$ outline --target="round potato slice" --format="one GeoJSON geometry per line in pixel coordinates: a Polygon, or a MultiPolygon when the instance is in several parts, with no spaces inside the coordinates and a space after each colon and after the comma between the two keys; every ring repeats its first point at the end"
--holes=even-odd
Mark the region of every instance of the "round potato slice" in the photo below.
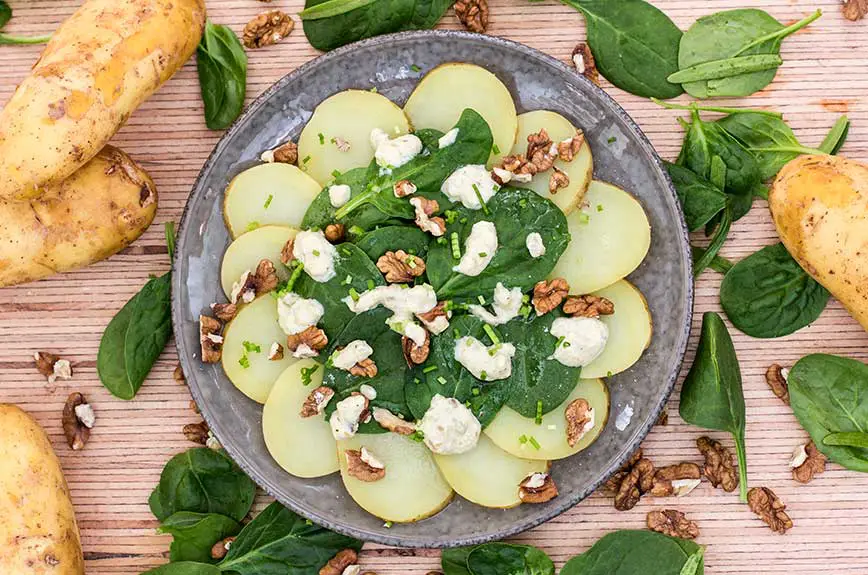
{"type": "Polygon", "coordinates": [[[265,294],[240,309],[236,317],[229,323],[224,331],[222,365],[227,376],[238,389],[258,403],[265,403],[273,384],[286,368],[297,361],[289,352],[285,353],[283,360],[268,360],[269,349],[274,341],[285,345],[286,335],[278,325],[277,303],[271,294],[265,294]],[[259,352],[248,350],[245,346],[245,341],[248,347],[259,346],[259,352]]]}
{"type": "Polygon", "coordinates": [[[549,277],[561,277],[567,280],[574,294],[587,294],[603,288],[625,277],[637,268],[645,257],[650,246],[650,224],[643,208],[633,196],[617,187],[600,181],[593,181],[590,185],[581,206],[567,217],[571,241],[549,277]]]}
{"type": "Polygon", "coordinates": [[[513,456],[498,447],[486,435],[481,435],[477,446],[469,452],[456,455],[434,455],[435,460],[445,479],[459,495],[472,502],[486,507],[501,508],[511,508],[520,504],[519,491],[519,483],[531,474],[538,472],[546,472],[549,466],[547,461],[524,459],[513,456]]]}
{"type": "Polygon", "coordinates": [[[403,110],[415,128],[431,128],[446,132],[456,124],[462,112],[468,108],[473,109],[483,117],[489,125],[494,139],[494,147],[489,164],[512,149],[516,138],[517,118],[513,98],[506,86],[492,73],[479,66],[461,63],[447,63],[435,68],[424,77],[410,96],[403,110]]]}
{"type": "Polygon", "coordinates": [[[399,522],[412,522],[432,516],[444,508],[452,499],[453,491],[440,472],[429,450],[421,443],[394,433],[360,434],[346,441],[339,441],[337,445],[342,479],[347,490],[356,503],[368,512],[386,521],[399,522]],[[382,479],[371,482],[362,481],[348,474],[345,450],[359,450],[364,447],[385,466],[385,475],[382,479]]]}
{"type": "Polygon", "coordinates": [[[484,432],[497,446],[516,457],[539,460],[556,460],[571,456],[586,448],[595,441],[607,423],[609,411],[609,396],[607,387],[601,379],[581,379],[572,393],[560,406],[543,416],[541,425],[537,425],[534,419],[524,417],[508,407],[504,407],[484,432]],[[595,416],[594,427],[588,432],[571,448],[567,441],[565,427],[565,409],[573,401],[580,398],[586,399],[594,410],[595,416]],[[539,447],[534,445],[534,440],[539,447]]]}
{"type": "Polygon", "coordinates": [[[311,478],[324,476],[339,470],[336,446],[330,427],[323,414],[305,418],[300,415],[302,406],[310,393],[322,383],[324,369],[311,359],[304,359],[291,364],[280,376],[274,384],[263,409],[262,418],[264,440],[269,453],[282,468],[296,477],[311,478]],[[308,385],[304,384],[304,373],[308,374],[308,385]]]}
{"type": "MultiPolygon", "coordinates": [[[[553,170],[549,169],[534,176],[530,183],[514,183],[515,186],[531,189],[556,204],[565,214],[569,214],[577,208],[585,194],[592,179],[593,171],[593,160],[590,146],[586,140],[579,152],[570,163],[557,159],[553,165],[568,175],[569,185],[552,195],[549,190],[549,180],[553,170]]],[[[527,136],[545,129],[555,143],[572,138],[578,130],[566,118],[552,111],[540,110],[518,115],[518,134],[511,154],[525,154],[527,150],[527,136]]]]}
{"type": "Polygon", "coordinates": [[[410,126],[403,110],[384,96],[373,92],[357,90],[346,90],[329,97],[317,106],[311,118],[302,131],[298,143],[299,164],[303,170],[323,186],[332,179],[334,170],[342,172],[369,165],[375,153],[370,141],[370,134],[376,127],[394,137],[408,133],[410,126]]]}
{"type": "Polygon", "coordinates": [[[254,272],[262,259],[269,259],[274,266],[279,277],[283,282],[288,276],[288,268],[282,264],[280,257],[283,248],[288,240],[294,238],[298,230],[284,226],[268,225],[244,234],[231,243],[224,254],[221,270],[221,283],[225,295],[229,298],[234,283],[238,281],[245,271],[254,272]]]}
{"type": "Polygon", "coordinates": [[[603,289],[595,292],[594,295],[602,296],[614,302],[615,312],[611,315],[603,315],[598,318],[609,327],[609,337],[604,352],[592,362],[582,368],[581,375],[585,378],[593,378],[610,376],[624,371],[636,363],[650,343],[652,332],[652,318],[645,299],[639,290],[626,280],[621,280],[603,289]]]}
{"type": "Polygon", "coordinates": [[[262,226],[272,224],[299,228],[309,205],[322,189],[319,183],[293,165],[281,163],[268,163],[255,166],[237,175],[230,183],[225,193],[224,204],[224,220],[233,239],[247,232],[262,226]]]}

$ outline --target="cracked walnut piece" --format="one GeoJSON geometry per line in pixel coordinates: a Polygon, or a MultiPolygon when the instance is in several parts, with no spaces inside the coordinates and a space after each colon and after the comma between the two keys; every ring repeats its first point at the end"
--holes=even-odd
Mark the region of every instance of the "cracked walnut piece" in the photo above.
{"type": "Polygon", "coordinates": [[[487,0],[458,0],[454,5],[454,10],[457,17],[467,30],[477,33],[485,33],[487,29],[489,16],[489,10],[487,0]]]}
{"type": "Polygon", "coordinates": [[[245,27],[243,31],[243,43],[246,48],[252,49],[259,48],[277,43],[289,34],[294,27],[294,22],[287,14],[279,10],[274,10],[257,15],[245,27]]]}
{"type": "Polygon", "coordinates": [[[778,364],[772,364],[767,370],[765,376],[767,384],[771,389],[774,395],[788,405],[790,404],[787,378],[788,374],[788,370],[782,367],[778,364]]]}
{"type": "Polygon", "coordinates": [[[590,48],[586,43],[580,42],[575,47],[571,55],[571,59],[577,71],[598,86],[600,85],[599,76],[594,57],[590,48]]]}
{"type": "Polygon", "coordinates": [[[616,477],[610,479],[609,487],[617,487],[614,499],[614,507],[620,511],[625,511],[633,508],[638,502],[642,495],[652,488],[655,471],[653,463],[648,459],[643,457],[638,459],[629,470],[624,469],[615,476],[620,476],[619,484],[616,477]]]}
{"type": "Polygon", "coordinates": [[[827,460],[826,456],[819,451],[812,440],[807,445],[799,446],[792,462],[791,463],[793,479],[801,483],[808,483],[813,480],[814,476],[824,472],[827,460]]]}
{"type": "Polygon", "coordinates": [[[697,447],[705,458],[704,473],[714,487],[720,486],[727,492],[733,492],[738,486],[739,482],[738,473],[734,465],[732,453],[716,440],[703,436],[696,440],[697,447]]]}
{"type": "Polygon", "coordinates": [[[647,514],[646,521],[648,528],[659,533],[672,537],[678,537],[684,539],[694,539],[700,535],[698,526],[695,522],[687,519],[684,513],[676,510],[665,509],[652,511],[647,514]]]}
{"type": "Polygon", "coordinates": [[[541,316],[557,308],[563,301],[569,292],[569,284],[562,278],[556,278],[548,282],[544,280],[538,282],[534,287],[532,302],[537,315],[541,316]]]}
{"type": "Polygon", "coordinates": [[[689,494],[693,489],[699,485],[702,475],[702,470],[697,464],[688,462],[684,462],[659,468],[655,472],[653,485],[649,491],[650,495],[657,497],[666,496],[683,496],[689,494]]]}
{"type": "Polygon", "coordinates": [[[380,426],[389,431],[407,436],[412,435],[416,430],[415,425],[400,418],[388,410],[380,407],[374,407],[372,411],[373,413],[373,418],[380,426]]]}
{"type": "Polygon", "coordinates": [[[336,223],[326,225],[324,232],[324,236],[330,243],[334,244],[342,242],[345,237],[345,231],[346,229],[344,224],[336,223]]]}
{"type": "Polygon", "coordinates": [[[524,479],[519,485],[519,497],[522,503],[528,503],[535,504],[547,502],[554,498],[558,495],[558,489],[552,477],[547,473],[533,473],[524,479]],[[542,482],[539,481],[541,475],[542,482]]]}
{"type": "Polygon", "coordinates": [[[223,559],[226,555],[232,543],[235,541],[236,537],[234,536],[230,536],[216,543],[211,547],[210,554],[211,558],[217,560],[223,559]]]}
{"type": "Polygon", "coordinates": [[[260,155],[261,160],[268,163],[284,163],[294,165],[296,165],[298,161],[298,148],[297,144],[291,141],[288,141],[275,148],[264,152],[260,155]]]}
{"type": "Polygon", "coordinates": [[[297,334],[287,335],[287,349],[294,353],[300,345],[305,345],[315,351],[320,351],[326,347],[328,343],[328,338],[323,330],[314,326],[310,326],[303,331],[297,334]]]}
{"type": "Polygon", "coordinates": [[[425,272],[426,266],[423,259],[415,255],[409,254],[402,250],[396,252],[388,251],[377,260],[376,266],[380,272],[384,274],[387,282],[392,283],[408,283],[414,281],[415,278],[420,276],[425,272]]]}
{"type": "Polygon", "coordinates": [[[319,386],[310,393],[304,402],[299,415],[303,418],[313,417],[322,413],[335,394],[334,390],[325,386],[319,386]]]}
{"type": "Polygon", "coordinates": [[[748,504],[751,510],[756,514],[775,532],[783,534],[789,529],[793,527],[793,522],[785,511],[786,507],[776,495],[768,487],[754,487],[749,490],[748,495],[748,504]]]}
{"type": "Polygon", "coordinates": [[[46,377],[49,385],[53,385],[57,379],[67,380],[72,378],[72,369],[71,364],[68,360],[60,359],[57,355],[46,352],[36,352],[34,355],[34,362],[39,373],[46,377]]]}
{"type": "Polygon", "coordinates": [[[62,413],[62,426],[68,445],[72,450],[77,451],[83,449],[89,438],[90,430],[94,423],[93,411],[83,395],[77,391],[69,395],[64,406],[62,413]]]}
{"type": "Polygon", "coordinates": [[[370,454],[364,453],[365,447],[360,450],[344,450],[347,463],[347,473],[351,476],[364,482],[375,482],[385,477],[386,471],[384,466],[374,466],[371,461],[370,454]]]}
{"type": "Polygon", "coordinates": [[[569,186],[570,180],[566,173],[556,167],[553,167],[549,180],[549,190],[550,194],[555,195],[561,189],[569,186]]]}
{"type": "Polygon", "coordinates": [[[183,427],[182,431],[186,439],[189,441],[203,445],[206,445],[209,435],[210,429],[206,422],[203,421],[199,423],[188,424],[183,427]]]}
{"type": "Polygon", "coordinates": [[[578,296],[571,295],[567,297],[563,304],[563,312],[574,317],[581,317],[596,318],[602,315],[611,315],[615,311],[613,302],[604,297],[587,294],[578,296]]]}
{"type": "Polygon", "coordinates": [[[585,139],[583,132],[578,129],[572,138],[562,141],[557,144],[557,148],[558,158],[565,162],[572,162],[584,143],[585,139]]]}
{"type": "Polygon", "coordinates": [[[220,320],[203,315],[199,315],[200,327],[200,336],[201,360],[206,363],[217,363],[221,360],[222,352],[223,338],[219,333],[222,326],[220,320]]]}
{"type": "Polygon", "coordinates": [[[237,313],[238,308],[237,304],[227,303],[212,303],[210,307],[216,318],[224,322],[231,321],[237,313]]]}
{"type": "Polygon", "coordinates": [[[378,369],[374,361],[370,358],[365,358],[357,363],[349,370],[350,374],[359,377],[363,377],[372,378],[376,376],[378,372],[378,369]]]}
{"type": "Polygon", "coordinates": [[[412,369],[415,366],[423,364],[428,358],[430,351],[430,336],[427,330],[425,330],[425,340],[422,346],[418,346],[414,340],[404,335],[401,342],[403,354],[408,366],[412,369]]]}
{"type": "Polygon", "coordinates": [[[844,17],[851,21],[857,21],[868,16],[868,0],[845,0],[845,1],[842,7],[844,17]]]}
{"type": "Polygon", "coordinates": [[[358,558],[357,552],[349,548],[341,551],[331,558],[325,566],[320,569],[319,575],[342,575],[347,567],[357,564],[358,558]]]}
{"type": "Polygon", "coordinates": [[[414,207],[415,215],[415,222],[418,228],[424,232],[431,233],[432,236],[437,237],[444,236],[446,229],[446,225],[445,220],[441,217],[430,217],[439,210],[439,204],[436,200],[432,200],[422,197],[412,197],[409,202],[414,207]]]}
{"type": "Polygon", "coordinates": [[[280,260],[285,266],[289,266],[294,259],[293,251],[294,249],[294,238],[291,238],[286,242],[281,251],[280,260]]]}
{"type": "Polygon", "coordinates": [[[528,143],[527,150],[525,155],[528,161],[535,166],[537,173],[545,171],[551,168],[557,156],[557,146],[554,145],[550,137],[545,129],[541,129],[539,132],[527,135],[527,139],[528,143]]]}
{"type": "Polygon", "coordinates": [[[593,412],[588,401],[582,398],[579,398],[572,401],[565,409],[566,429],[565,429],[568,445],[572,448],[589,430],[587,425],[593,421],[593,412]]]}

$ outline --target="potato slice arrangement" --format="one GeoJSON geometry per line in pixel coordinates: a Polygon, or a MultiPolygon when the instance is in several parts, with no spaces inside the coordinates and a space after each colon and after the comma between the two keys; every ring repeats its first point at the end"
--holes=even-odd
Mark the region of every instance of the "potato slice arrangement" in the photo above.
{"type": "Polygon", "coordinates": [[[448,64],[431,71],[418,85],[403,110],[379,94],[354,90],[338,93],[318,105],[298,141],[299,166],[267,162],[236,175],[225,192],[224,217],[232,238],[220,269],[223,291],[238,309],[223,333],[222,362],[225,373],[241,392],[263,405],[264,443],[278,465],[297,478],[316,478],[339,472],[348,493],[364,510],[388,522],[414,522],[438,513],[456,495],[482,506],[506,509],[556,496],[550,462],[577,454],[599,438],[609,418],[609,395],[603,377],[621,373],[637,362],[651,341],[652,318],[642,293],[625,278],[641,264],[650,246],[650,227],[643,208],[629,192],[593,179],[593,153],[579,128],[554,111],[540,110],[517,115],[509,90],[489,71],[467,64],[448,64]],[[571,297],[553,296],[546,280],[566,279],[571,297]],[[274,269],[267,293],[261,293],[260,269],[274,269]]]}

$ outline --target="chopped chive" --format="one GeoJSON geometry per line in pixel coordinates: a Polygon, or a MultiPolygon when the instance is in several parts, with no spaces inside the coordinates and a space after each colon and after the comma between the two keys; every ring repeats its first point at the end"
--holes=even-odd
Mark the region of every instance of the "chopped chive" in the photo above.
{"type": "Polygon", "coordinates": [[[409,436],[410,439],[417,442],[422,442],[424,439],[424,433],[420,430],[416,430],[414,433],[409,436]]]}
{"type": "Polygon", "coordinates": [[[460,333],[458,329],[457,328],[453,328],[453,332],[455,340],[456,339],[460,339],[460,333]]]}
{"type": "Polygon", "coordinates": [[[488,324],[484,324],[483,329],[489,337],[494,345],[497,345],[501,343],[499,338],[493,328],[488,324]]]}
{"type": "Polygon", "coordinates": [[[485,305],[486,302],[484,296],[480,295],[479,294],[477,298],[480,304],[481,305],[485,305]]]}
{"type": "Polygon", "coordinates": [[[447,382],[447,381],[444,377],[440,376],[437,379],[437,380],[441,385],[445,385],[447,382]]]}
{"type": "Polygon", "coordinates": [[[477,387],[473,387],[475,388],[472,388],[471,392],[473,396],[479,396],[480,394],[480,389],[477,387]]]}
{"type": "Polygon", "coordinates": [[[525,435],[521,435],[518,439],[519,443],[523,445],[523,444],[527,443],[527,436],[525,435]]]}
{"type": "Polygon", "coordinates": [[[345,248],[341,248],[341,252],[343,255],[348,257],[352,255],[352,253],[349,249],[345,248]]]}
{"type": "Polygon", "coordinates": [[[437,238],[437,243],[440,245],[445,245],[447,242],[446,238],[441,236],[437,238]]]}
{"type": "Polygon", "coordinates": [[[358,302],[360,297],[358,293],[355,289],[351,287],[348,293],[354,302],[358,302]]]}
{"type": "Polygon", "coordinates": [[[538,451],[541,447],[535,437],[531,436],[529,437],[528,438],[528,442],[538,451]]]}
{"type": "Polygon", "coordinates": [[[529,316],[529,312],[530,314],[531,307],[527,305],[522,305],[519,310],[520,315],[526,320],[529,316]]]}
{"type": "Polygon", "coordinates": [[[484,370],[482,370],[480,374],[480,379],[482,379],[484,381],[488,380],[487,379],[487,372],[484,370]]]}
{"type": "Polygon", "coordinates": [[[617,141],[617,138],[614,136],[612,136],[607,140],[609,144],[611,144],[617,141]]]}
{"type": "Polygon", "coordinates": [[[331,173],[332,176],[336,179],[341,176],[341,172],[337,170],[333,170],[331,173]]]}
{"type": "Polygon", "coordinates": [[[521,208],[526,208],[527,204],[527,200],[525,199],[520,199],[519,204],[521,208]]]}
{"type": "Polygon", "coordinates": [[[318,133],[318,138],[321,146],[325,144],[325,137],[322,133],[318,133]]]}
{"type": "Polygon", "coordinates": [[[242,344],[246,352],[251,353],[261,353],[261,347],[257,344],[244,340],[242,344]]]}
{"type": "Polygon", "coordinates": [[[524,294],[522,297],[522,303],[526,304],[530,301],[530,297],[528,294],[524,294]]]}
{"type": "Polygon", "coordinates": [[[540,399],[539,401],[538,399],[536,407],[536,411],[535,424],[537,425],[541,425],[542,423],[542,417],[543,403],[540,399]]]}
{"type": "MultiPolygon", "coordinates": [[[[383,526],[388,529],[392,527],[393,526],[393,522],[391,521],[386,521],[383,526]]],[[[372,88],[372,91],[375,91],[376,89],[377,88],[372,88]]]]}
{"type": "Polygon", "coordinates": [[[604,208],[602,204],[598,204],[596,207],[596,211],[599,212],[603,212],[604,210],[604,208]]]}
{"type": "Polygon", "coordinates": [[[420,67],[415,64],[412,64],[410,67],[411,71],[415,72],[413,73],[418,73],[421,69],[420,67]]]}
{"type": "Polygon", "coordinates": [[[443,213],[446,217],[446,222],[447,224],[451,224],[455,222],[455,221],[458,216],[458,212],[453,210],[447,210],[443,213]]]}
{"type": "Polygon", "coordinates": [[[246,227],[246,231],[250,232],[256,229],[261,225],[259,221],[250,221],[246,227]]]}
{"type": "Polygon", "coordinates": [[[483,211],[487,216],[489,213],[489,211],[478,187],[476,183],[472,183],[472,187],[478,200],[481,205],[483,211]]]}
{"type": "Polygon", "coordinates": [[[375,288],[375,284],[373,280],[372,279],[368,279],[367,282],[367,286],[368,290],[372,290],[375,288]]]}
{"type": "Polygon", "coordinates": [[[407,260],[407,265],[412,269],[416,269],[414,268],[418,267],[416,263],[416,259],[414,256],[410,255],[407,260]]]}
{"type": "Polygon", "coordinates": [[[437,370],[439,366],[433,365],[431,365],[426,367],[421,371],[426,374],[437,370]]]}
{"type": "Polygon", "coordinates": [[[249,369],[250,365],[249,359],[245,352],[238,361],[238,362],[241,367],[245,369],[249,369]]]}
{"type": "Polygon", "coordinates": [[[613,374],[612,371],[607,371],[606,377],[612,377],[613,374]]]}
{"type": "Polygon", "coordinates": [[[302,161],[303,164],[307,164],[311,159],[311,156],[309,155],[307,155],[302,161]]]}
{"type": "Polygon", "coordinates": [[[590,220],[590,216],[586,213],[582,211],[579,215],[579,223],[582,224],[588,224],[590,220]]]}
{"type": "Polygon", "coordinates": [[[273,200],[273,194],[269,194],[265,202],[264,203],[264,209],[268,209],[273,200]]]}
{"type": "Polygon", "coordinates": [[[350,285],[352,282],[352,276],[348,275],[347,275],[345,279],[341,282],[341,285],[350,285]]]}
{"type": "Polygon", "coordinates": [[[355,236],[360,236],[365,234],[366,232],[360,227],[356,225],[352,225],[349,230],[350,234],[354,235],[355,236]]]}
{"type": "Polygon", "coordinates": [[[492,148],[492,152],[496,155],[501,153],[501,151],[499,147],[495,144],[493,144],[492,148]]]}
{"type": "Polygon", "coordinates": [[[304,267],[303,263],[299,262],[293,271],[284,289],[285,292],[291,292],[293,289],[295,284],[300,276],[302,272],[304,267]]]}
{"type": "Polygon", "coordinates": [[[318,250],[314,249],[312,252],[315,257],[319,257],[321,254],[322,253],[318,250]]]}
{"type": "Polygon", "coordinates": [[[451,232],[451,246],[453,258],[460,261],[461,254],[459,242],[459,238],[457,232],[451,232]]]}
{"type": "Polygon", "coordinates": [[[371,90],[368,90],[372,93],[378,93],[378,90],[376,86],[375,86],[369,89],[371,90]]]}
{"type": "Polygon", "coordinates": [[[468,222],[468,218],[466,217],[462,217],[461,219],[460,217],[459,223],[464,224],[465,224],[468,222]]]}
{"type": "Polygon", "coordinates": [[[306,386],[310,384],[312,380],[312,375],[316,372],[320,365],[316,364],[308,368],[302,368],[301,372],[302,380],[303,385],[306,386]]]}
{"type": "Polygon", "coordinates": [[[488,256],[487,252],[478,252],[478,256],[481,258],[485,258],[488,256]]]}

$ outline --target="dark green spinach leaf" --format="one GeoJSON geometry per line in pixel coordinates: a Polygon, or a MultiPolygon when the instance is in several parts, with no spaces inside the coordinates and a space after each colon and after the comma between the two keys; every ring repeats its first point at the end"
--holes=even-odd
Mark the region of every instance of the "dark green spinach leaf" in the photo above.
{"type": "Polygon", "coordinates": [[[734,436],[738,458],[740,495],[742,500],[746,502],[747,488],[745,441],[745,407],[740,369],[732,340],[722,319],[715,312],[706,312],[703,316],[702,329],[694,362],[687,375],[681,391],[680,414],[685,421],[703,428],[730,432],[734,436]]]}
{"type": "MultiPolygon", "coordinates": [[[[330,186],[339,184],[350,186],[352,198],[365,191],[367,183],[376,177],[378,168],[373,161],[369,166],[356,168],[339,175],[316,196],[306,212],[301,225],[302,229],[323,229],[328,225],[336,221],[335,214],[336,210],[331,204],[328,191],[330,186]]],[[[348,228],[356,228],[366,231],[388,222],[391,218],[372,205],[368,204],[355,211],[352,218],[352,222],[344,221],[348,228]]]]}
{"type": "Polygon", "coordinates": [[[220,575],[221,571],[217,566],[205,563],[185,561],[187,562],[172,562],[147,571],[140,575],[220,575]]]}
{"type": "Polygon", "coordinates": [[[473,575],[554,575],[555,569],[552,560],[542,551],[532,546],[502,543],[490,543],[488,544],[480,545],[471,550],[467,557],[466,563],[469,570],[473,575]]]}
{"type": "Polygon", "coordinates": [[[205,119],[208,129],[221,130],[227,128],[240,114],[244,106],[246,91],[247,67],[247,56],[241,43],[229,27],[214,24],[208,21],[201,41],[197,50],[197,66],[201,92],[205,108],[205,119]]]}
{"type": "MultiPolygon", "coordinates": [[[[0,45],[7,44],[38,44],[48,42],[52,35],[24,37],[0,33],[0,45]]],[[[6,1],[0,0],[0,30],[12,19],[12,10],[6,1]]]]}
{"type": "Polygon", "coordinates": [[[622,530],[608,534],[596,542],[588,551],[569,560],[561,570],[560,575],[704,575],[704,566],[702,547],[691,541],[669,537],[652,531],[622,530]]]}
{"type": "Polygon", "coordinates": [[[823,439],[823,444],[829,446],[842,446],[868,449],[868,432],[836,432],[828,435],[823,439]]]}
{"type": "Polygon", "coordinates": [[[614,85],[637,96],[667,99],[676,97],[684,91],[680,85],[669,82],[667,78],[678,70],[678,54],[682,33],[667,15],[644,0],[562,0],[563,3],[582,12],[586,19],[588,43],[592,51],[599,72],[614,85]]]}
{"type": "Polygon", "coordinates": [[[741,56],[710,61],[681,70],[667,77],[669,81],[675,83],[685,83],[727,78],[743,74],[779,68],[783,61],[779,55],[759,54],[757,55],[741,56]]]}
{"type": "Polygon", "coordinates": [[[722,212],[719,223],[708,245],[694,261],[694,268],[693,272],[694,278],[699,277],[704,270],[712,264],[726,240],[732,224],[732,208],[728,205],[726,209],[722,212]]]}
{"type": "Polygon", "coordinates": [[[206,514],[184,511],[179,511],[166,518],[161,524],[157,531],[173,535],[169,558],[171,562],[192,561],[204,563],[216,563],[211,557],[211,549],[214,544],[230,536],[235,535],[241,530],[241,524],[229,517],[213,513],[206,514]]]}
{"type": "Polygon", "coordinates": [[[467,566],[467,558],[472,551],[477,547],[475,546],[468,546],[449,549],[444,549],[441,554],[441,569],[445,575],[472,575],[467,566]]]}
{"type": "MultiPolygon", "coordinates": [[[[734,265],[731,261],[719,255],[716,255],[708,262],[706,267],[719,273],[726,274],[734,265]]],[[[702,258],[706,251],[705,249],[691,246],[692,257],[694,264],[702,258]]]]}
{"type": "Polygon", "coordinates": [[[394,225],[382,227],[365,233],[352,241],[375,262],[388,251],[394,251],[401,250],[418,256],[424,259],[428,250],[432,236],[416,227],[394,225]]]}
{"type": "Polygon", "coordinates": [[[689,231],[696,231],[702,228],[727,206],[727,195],[709,181],[687,168],[667,162],[664,163],[675,187],[677,195],[682,207],[687,225],[689,231]]]}
{"type": "Polygon", "coordinates": [[[850,125],[850,121],[847,116],[840,116],[818,148],[818,150],[831,155],[836,155],[844,144],[849,133],[850,125]]]}
{"type": "Polygon", "coordinates": [[[830,296],[829,292],[806,273],[792,257],[782,244],[778,243],[764,248],[737,263],[724,278],[720,290],[720,298],[723,309],[734,326],[748,335],[759,338],[773,338],[790,334],[808,325],[817,319],[824,309],[830,296]]]}
{"type": "Polygon", "coordinates": [[[833,461],[853,471],[868,472],[868,448],[850,445],[830,445],[824,441],[830,434],[849,433],[868,434],[868,366],[856,360],[824,354],[813,354],[802,358],[793,367],[788,377],[791,406],[798,420],[809,434],[819,450],[833,461]]]}
{"type": "Polygon", "coordinates": [[[247,514],[252,504],[255,493],[255,485],[229,457],[220,452],[205,447],[191,449],[175,456],[168,462],[162,471],[160,481],[149,498],[149,505],[153,514],[162,522],[179,511],[222,514],[239,522],[247,514]]]}

